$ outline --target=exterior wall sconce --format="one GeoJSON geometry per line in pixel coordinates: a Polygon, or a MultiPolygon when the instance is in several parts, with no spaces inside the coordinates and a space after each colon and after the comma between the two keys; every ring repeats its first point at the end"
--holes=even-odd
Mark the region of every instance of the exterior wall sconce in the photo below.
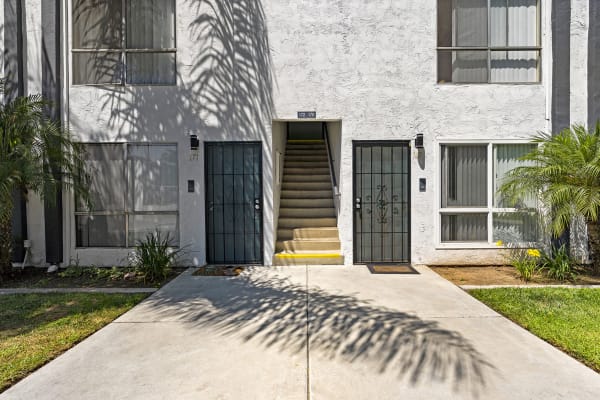
{"type": "Polygon", "coordinates": [[[423,149],[424,147],[424,135],[422,134],[417,134],[415,140],[415,148],[419,149],[423,149]]]}
{"type": "Polygon", "coordinates": [[[198,136],[195,134],[191,134],[190,137],[190,150],[194,151],[198,151],[200,146],[200,142],[198,136]]]}

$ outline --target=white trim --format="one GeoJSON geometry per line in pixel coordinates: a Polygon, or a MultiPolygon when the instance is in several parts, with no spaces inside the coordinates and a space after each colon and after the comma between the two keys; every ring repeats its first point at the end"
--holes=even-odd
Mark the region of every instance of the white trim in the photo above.
{"type": "MultiPolygon", "coordinates": [[[[177,0],[170,0],[173,4],[173,35],[174,47],[169,48],[143,49],[127,49],[127,7],[126,0],[121,0],[121,22],[120,26],[121,34],[121,48],[114,49],[110,48],[94,49],[96,48],[80,48],[74,49],[72,42],[72,18],[64,22],[67,24],[67,38],[66,42],[65,56],[68,60],[69,70],[69,81],[67,82],[69,89],[72,87],[108,87],[112,88],[117,87],[140,86],[159,86],[174,87],[178,85],[177,44],[177,0]],[[82,83],[76,84],[72,82],[72,76],[73,54],[80,53],[103,53],[101,52],[110,53],[112,52],[120,54],[120,62],[123,68],[119,82],[95,83],[82,83]],[[174,54],[174,79],[173,83],[128,83],[127,70],[127,55],[130,53],[157,53],[174,54]]],[[[74,0],[66,1],[68,10],[68,16],[72,16],[73,8],[72,4],[74,0]]]]}
{"type": "MultiPolygon", "coordinates": [[[[434,232],[435,236],[435,249],[505,249],[505,246],[495,246],[493,236],[493,214],[497,213],[520,212],[524,211],[514,208],[494,208],[494,163],[495,155],[494,146],[500,144],[531,144],[531,137],[527,139],[520,138],[514,139],[484,139],[480,138],[472,139],[442,139],[434,142],[435,150],[435,158],[437,161],[434,174],[434,180],[437,198],[436,203],[434,232]],[[459,207],[454,207],[442,208],[441,203],[441,162],[442,146],[454,144],[475,145],[487,145],[487,207],[473,207],[469,208],[459,207]],[[470,214],[483,213],[487,213],[488,234],[487,242],[442,242],[441,237],[441,218],[443,214],[470,214]]],[[[526,242],[515,244],[519,247],[531,247],[531,243],[526,242]]]]}
{"type": "Polygon", "coordinates": [[[130,250],[136,245],[129,243],[129,217],[139,215],[176,215],[176,233],[177,247],[181,247],[181,210],[182,206],[181,201],[180,169],[179,144],[176,142],[126,142],[122,141],[114,142],[99,142],[91,141],[89,142],[80,142],[86,145],[117,145],[121,147],[123,154],[124,168],[123,172],[125,188],[125,201],[123,210],[113,211],[102,211],[98,212],[90,211],[77,211],[76,206],[76,201],[72,192],[69,195],[69,213],[68,217],[70,220],[69,226],[73,227],[70,233],[71,242],[69,243],[70,249],[70,253],[77,255],[79,251],[90,249],[111,249],[130,250]],[[177,210],[157,211],[137,211],[130,209],[129,196],[130,192],[129,183],[129,146],[175,146],[177,157],[176,170],[177,168],[177,210]],[[125,246],[78,246],[76,239],[76,218],[79,216],[88,216],[90,215],[113,216],[124,216],[125,246]]]}
{"type": "Polygon", "coordinates": [[[488,207],[487,216],[487,229],[488,243],[493,243],[493,215],[494,189],[494,144],[489,143],[487,149],[487,203],[488,207]]]}

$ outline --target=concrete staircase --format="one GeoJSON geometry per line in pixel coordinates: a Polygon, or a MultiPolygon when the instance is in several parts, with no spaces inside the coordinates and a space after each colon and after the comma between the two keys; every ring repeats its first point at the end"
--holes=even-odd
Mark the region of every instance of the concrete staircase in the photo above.
{"type": "Polygon", "coordinates": [[[340,245],[327,152],[324,141],[316,140],[289,140],[286,147],[277,236],[276,251],[274,258],[274,265],[306,265],[343,264],[344,259],[340,251],[340,245]]]}

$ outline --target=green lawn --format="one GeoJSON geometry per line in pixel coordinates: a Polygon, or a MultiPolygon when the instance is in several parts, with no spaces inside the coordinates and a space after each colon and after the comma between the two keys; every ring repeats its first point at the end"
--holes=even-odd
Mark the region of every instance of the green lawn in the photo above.
{"type": "Polygon", "coordinates": [[[600,289],[539,288],[501,288],[499,289],[481,289],[469,291],[472,295],[489,306],[527,329],[536,335],[568,353],[600,373],[600,289]]]}
{"type": "Polygon", "coordinates": [[[147,295],[115,294],[78,293],[74,294],[34,294],[0,295],[0,393],[4,390],[33,371],[107,324],[142,300],[147,295]]]}

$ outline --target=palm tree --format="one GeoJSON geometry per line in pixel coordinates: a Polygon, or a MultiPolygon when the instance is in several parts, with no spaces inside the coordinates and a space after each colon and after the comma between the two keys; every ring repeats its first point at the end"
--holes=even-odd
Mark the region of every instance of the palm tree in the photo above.
{"type": "Polygon", "coordinates": [[[509,173],[499,191],[514,200],[528,196],[537,196],[545,209],[551,233],[558,238],[571,224],[574,219],[581,217],[585,220],[587,225],[590,256],[595,274],[600,274],[600,231],[598,223],[600,208],[600,123],[591,133],[584,126],[576,125],[555,135],[541,134],[532,141],[539,146],[522,158],[523,161],[529,161],[529,165],[516,168],[509,173]]]}
{"type": "MultiPolygon", "coordinates": [[[[13,195],[14,191],[33,192],[50,201],[56,198],[56,194],[61,187],[73,190],[75,194],[86,200],[89,198],[87,191],[87,178],[83,172],[84,147],[75,141],[69,132],[47,117],[46,111],[50,104],[40,95],[21,96],[0,105],[0,279],[11,271],[13,195]]],[[[5,83],[0,79],[0,95],[5,83]]]]}

